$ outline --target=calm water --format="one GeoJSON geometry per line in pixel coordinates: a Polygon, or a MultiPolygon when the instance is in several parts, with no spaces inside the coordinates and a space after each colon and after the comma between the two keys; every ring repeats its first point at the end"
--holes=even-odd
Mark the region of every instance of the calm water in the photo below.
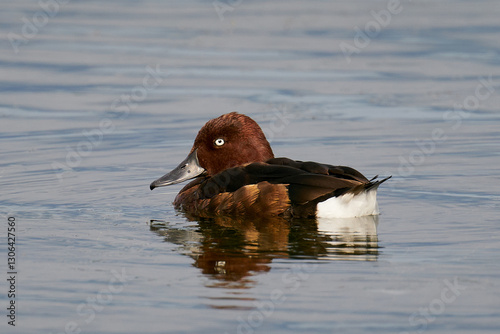
{"type": "Polygon", "coordinates": [[[403,1],[396,7],[385,1],[197,1],[95,1],[43,2],[18,0],[1,3],[0,86],[0,169],[2,228],[1,333],[483,333],[497,333],[500,329],[500,190],[500,60],[500,4],[496,1],[403,1]],[[149,192],[149,183],[177,165],[185,157],[199,128],[209,119],[234,110],[247,114],[260,123],[278,156],[352,166],[367,175],[394,175],[379,191],[380,216],[349,220],[253,221],[243,220],[193,221],[174,211],[171,203],[182,184],[149,192]],[[16,219],[16,327],[8,326],[7,239],[8,216],[16,219]]]}

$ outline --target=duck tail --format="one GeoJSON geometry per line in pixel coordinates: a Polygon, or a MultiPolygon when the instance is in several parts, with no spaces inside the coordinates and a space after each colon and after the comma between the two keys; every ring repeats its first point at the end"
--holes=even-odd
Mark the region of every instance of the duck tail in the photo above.
{"type": "Polygon", "coordinates": [[[366,184],[365,187],[365,191],[368,191],[373,189],[377,189],[379,186],[381,184],[388,180],[392,177],[392,175],[380,180],[376,180],[378,177],[378,175],[377,175],[368,181],[370,182],[366,184]]]}

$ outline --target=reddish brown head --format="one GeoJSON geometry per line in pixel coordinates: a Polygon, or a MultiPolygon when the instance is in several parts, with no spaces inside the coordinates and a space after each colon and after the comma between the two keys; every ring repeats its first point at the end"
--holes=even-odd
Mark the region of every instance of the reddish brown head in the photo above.
{"type": "Polygon", "coordinates": [[[247,116],[236,112],[232,112],[208,121],[200,130],[195,140],[191,153],[197,150],[197,154],[200,166],[204,168],[209,175],[214,175],[226,169],[237,166],[253,162],[260,162],[265,161],[274,157],[272,150],[263,132],[259,126],[254,120],[247,116]]]}
{"type": "Polygon", "coordinates": [[[255,162],[262,162],[274,157],[272,150],[264,134],[258,124],[249,117],[236,112],[232,112],[211,120],[206,123],[201,129],[198,134],[188,157],[169,173],[151,183],[150,188],[152,189],[181,182],[198,176],[205,173],[211,176],[223,171],[229,168],[255,162]]]}

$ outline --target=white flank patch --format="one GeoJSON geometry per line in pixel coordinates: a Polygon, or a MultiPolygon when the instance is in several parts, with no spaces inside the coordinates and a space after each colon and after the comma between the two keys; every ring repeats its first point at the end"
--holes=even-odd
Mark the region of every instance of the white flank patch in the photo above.
{"type": "Polygon", "coordinates": [[[347,194],[337,197],[333,197],[317,204],[316,216],[323,218],[343,218],[358,217],[372,215],[379,215],[377,200],[376,196],[377,194],[377,189],[372,189],[366,192],[363,192],[357,195],[347,194]]]}

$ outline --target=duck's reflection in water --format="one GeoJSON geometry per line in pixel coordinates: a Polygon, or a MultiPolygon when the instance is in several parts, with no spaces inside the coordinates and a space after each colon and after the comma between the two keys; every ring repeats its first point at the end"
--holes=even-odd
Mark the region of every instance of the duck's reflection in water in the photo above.
{"type": "Polygon", "coordinates": [[[317,233],[318,243],[324,245],[325,249],[322,255],[333,260],[354,260],[373,261],[377,260],[378,254],[378,238],[377,234],[378,216],[363,216],[365,217],[349,218],[323,219],[317,219],[318,228],[317,233]]]}
{"type": "MultiPolygon", "coordinates": [[[[197,225],[189,227],[183,226],[179,227],[157,220],[151,221],[151,230],[164,237],[166,242],[173,243],[181,246],[181,251],[194,259],[194,266],[201,269],[202,273],[211,278],[209,286],[235,288],[250,288],[253,284],[252,275],[271,270],[270,264],[274,258],[291,258],[376,261],[378,256],[378,241],[377,234],[378,216],[368,216],[357,218],[335,219],[296,219],[289,221],[281,218],[249,219],[220,217],[213,219],[197,219],[197,225]]],[[[196,219],[188,217],[192,222],[196,219]]]]}

